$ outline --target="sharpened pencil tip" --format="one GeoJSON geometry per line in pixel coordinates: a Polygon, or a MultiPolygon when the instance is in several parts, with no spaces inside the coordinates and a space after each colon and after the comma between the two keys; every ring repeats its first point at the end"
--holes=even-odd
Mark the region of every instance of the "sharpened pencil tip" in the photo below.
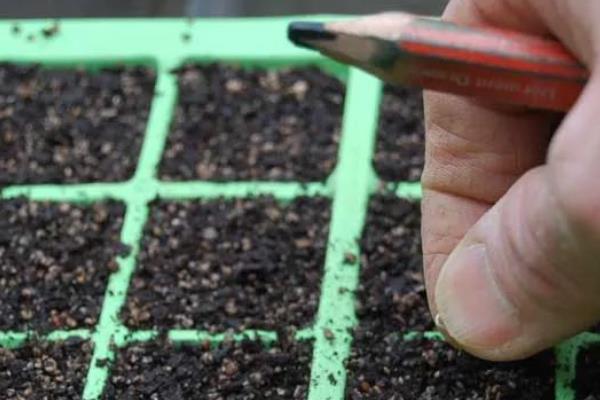
{"type": "Polygon", "coordinates": [[[314,49],[312,41],[329,40],[335,39],[336,35],[333,33],[325,29],[325,24],[318,22],[309,22],[299,21],[290,23],[288,27],[288,39],[298,46],[307,48],[314,49]]]}

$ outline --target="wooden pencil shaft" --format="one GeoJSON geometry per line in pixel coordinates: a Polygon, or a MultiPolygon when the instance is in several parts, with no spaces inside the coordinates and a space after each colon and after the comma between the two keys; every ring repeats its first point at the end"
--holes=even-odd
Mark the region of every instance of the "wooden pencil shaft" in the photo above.
{"type": "Polygon", "coordinates": [[[368,17],[356,20],[324,24],[313,24],[304,41],[302,29],[294,30],[292,24],[289,30],[295,32],[294,42],[319,50],[324,54],[364,69],[393,84],[411,85],[439,91],[484,98],[498,102],[522,105],[534,108],[565,111],[573,105],[587,81],[589,73],[561,44],[556,41],[510,31],[489,28],[476,28],[457,25],[431,18],[419,17],[396,13],[368,17]]]}

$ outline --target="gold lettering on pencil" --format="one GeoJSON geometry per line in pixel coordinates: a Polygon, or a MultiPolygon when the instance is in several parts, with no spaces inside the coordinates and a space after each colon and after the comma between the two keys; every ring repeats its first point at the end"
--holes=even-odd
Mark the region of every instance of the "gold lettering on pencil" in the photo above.
{"type": "Polygon", "coordinates": [[[428,68],[422,70],[416,71],[421,77],[426,78],[444,81],[448,81],[458,86],[465,87],[471,85],[471,80],[469,75],[465,74],[450,72],[444,70],[428,68]]]}
{"type": "Polygon", "coordinates": [[[451,74],[451,79],[456,85],[460,86],[465,87],[470,85],[470,78],[468,75],[460,74],[451,74]]]}
{"type": "Polygon", "coordinates": [[[519,83],[496,78],[488,78],[478,77],[475,84],[475,87],[493,90],[509,92],[518,92],[522,90],[519,83]]]}
{"type": "Polygon", "coordinates": [[[523,91],[525,95],[550,99],[556,99],[556,92],[555,88],[551,87],[544,87],[537,85],[527,85],[523,91]]]}

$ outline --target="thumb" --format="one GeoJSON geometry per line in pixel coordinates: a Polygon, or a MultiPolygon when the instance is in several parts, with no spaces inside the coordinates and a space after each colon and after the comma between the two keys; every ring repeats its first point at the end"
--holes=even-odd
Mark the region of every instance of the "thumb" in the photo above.
{"type": "Polygon", "coordinates": [[[600,100],[600,79],[590,82],[582,96],[557,133],[545,165],[531,170],[520,178],[506,194],[473,226],[442,267],[435,289],[438,325],[457,345],[480,357],[492,360],[505,360],[523,358],[551,346],[591,325],[600,318],[600,188],[597,175],[600,168],[600,116],[596,107],[600,100]]]}

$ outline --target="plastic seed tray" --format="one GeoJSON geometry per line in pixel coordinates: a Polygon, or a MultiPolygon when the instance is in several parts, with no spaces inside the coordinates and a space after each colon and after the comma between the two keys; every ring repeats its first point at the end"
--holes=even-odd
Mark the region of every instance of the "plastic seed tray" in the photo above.
{"type": "MultiPolygon", "coordinates": [[[[120,240],[132,249],[127,256],[118,258],[119,267],[109,278],[99,318],[94,328],[49,332],[41,340],[56,341],[80,337],[93,342],[93,352],[84,384],[83,399],[100,399],[114,364],[103,360],[114,360],[117,350],[133,343],[157,340],[158,333],[150,330],[129,331],[119,317],[126,298],[140,248],[140,241],[152,201],[158,198],[164,201],[177,201],[193,199],[242,198],[270,195],[281,201],[288,201],[300,196],[325,196],[332,200],[328,243],[322,280],[318,310],[313,325],[296,333],[296,340],[312,340],[313,352],[308,399],[313,400],[340,400],[346,397],[346,360],[352,347],[352,329],[357,323],[354,294],[359,282],[359,264],[347,265],[347,253],[359,254],[358,240],[363,229],[369,197],[378,190],[379,181],[372,166],[372,161],[382,87],[378,81],[362,72],[332,63],[313,53],[295,47],[286,41],[286,27],[291,18],[208,20],[128,20],[8,21],[0,22],[0,61],[14,63],[39,63],[49,68],[56,66],[94,68],[119,64],[150,66],[156,73],[156,85],[139,160],[133,177],[129,181],[112,183],[15,185],[3,188],[1,194],[2,199],[24,197],[37,201],[91,203],[109,199],[124,203],[126,207],[120,240]],[[178,94],[177,77],[170,71],[189,62],[230,62],[270,69],[315,64],[343,79],[347,87],[337,167],[325,182],[278,182],[256,181],[219,182],[199,181],[169,182],[158,180],[157,171],[165,146],[178,94]]],[[[556,348],[555,397],[562,400],[575,398],[572,382],[575,376],[577,354],[582,347],[600,340],[600,336],[587,332],[556,348]]],[[[208,341],[219,344],[227,334],[192,330],[170,330],[167,335],[172,342],[200,343],[208,341]]],[[[18,348],[37,332],[0,332],[0,347],[18,348]]],[[[421,195],[419,182],[393,182],[396,196],[418,200],[421,195]]],[[[250,336],[263,339],[266,346],[278,337],[273,331],[247,331],[234,335],[236,341],[250,336]]],[[[426,332],[426,338],[440,340],[436,332],[426,332]]],[[[402,332],[409,341],[415,332],[402,332]]]]}

